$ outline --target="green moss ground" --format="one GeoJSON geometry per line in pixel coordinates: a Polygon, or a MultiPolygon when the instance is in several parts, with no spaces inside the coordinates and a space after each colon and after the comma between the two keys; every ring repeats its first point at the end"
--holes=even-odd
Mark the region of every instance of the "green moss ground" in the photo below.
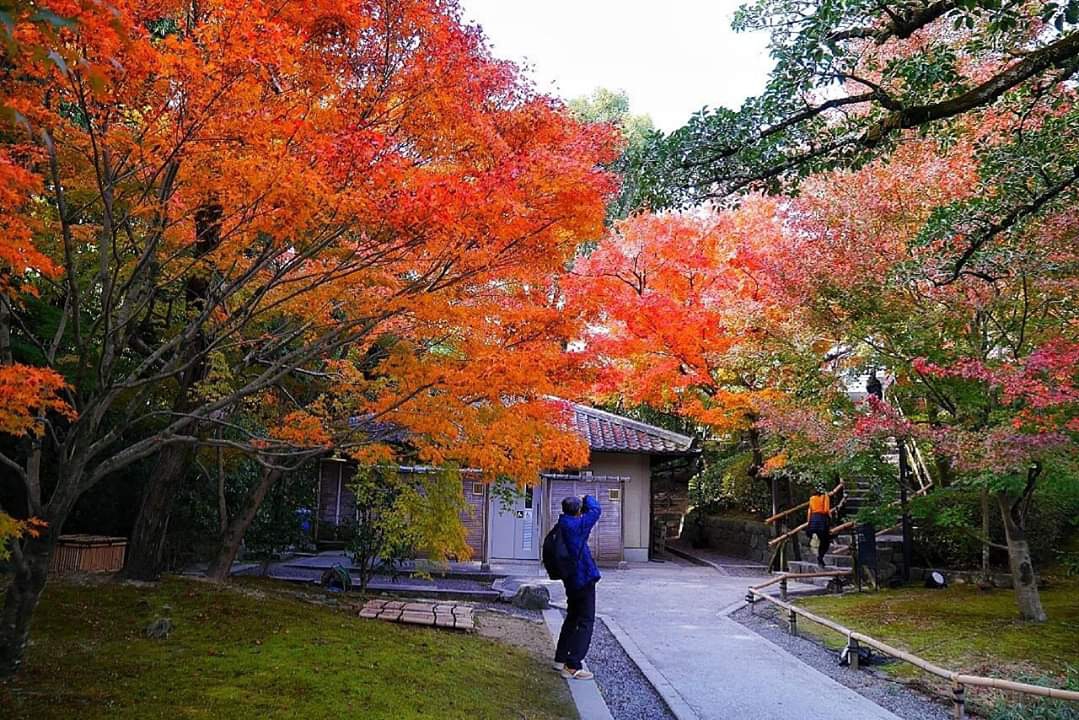
{"type": "MultiPolygon", "coordinates": [[[[1042,592],[1042,601],[1050,620],[1043,624],[1029,624],[1018,620],[1013,593],[1007,589],[984,591],[968,585],[956,585],[943,590],[912,588],[839,596],[822,596],[800,599],[797,603],[809,610],[948,668],[968,673],[1008,677],[1033,676],[1062,679],[1065,666],[1079,667],[1079,582],[1057,582],[1042,592]]],[[[844,642],[837,634],[807,621],[799,627],[819,637],[834,648],[844,642]]],[[[888,665],[890,670],[900,675],[914,675],[920,673],[907,663],[888,665]]]]}
{"type": "Polygon", "coordinates": [[[351,614],[248,588],[248,593],[173,578],[149,589],[111,583],[99,585],[49,584],[34,620],[32,642],[23,668],[13,681],[0,685],[0,717],[123,720],[127,718],[359,718],[372,719],[438,718],[544,719],[577,717],[564,682],[538,659],[521,650],[472,635],[358,619],[351,614]],[[145,625],[162,614],[172,618],[175,628],[168,640],[149,640],[141,634],[145,625]]]}

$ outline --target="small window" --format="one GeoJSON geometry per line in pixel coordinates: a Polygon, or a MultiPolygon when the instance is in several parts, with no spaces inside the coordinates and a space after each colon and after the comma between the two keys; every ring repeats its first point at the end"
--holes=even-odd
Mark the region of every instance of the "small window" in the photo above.
{"type": "Polygon", "coordinates": [[[474,482],[472,485],[472,496],[482,496],[484,493],[484,483],[480,482],[474,482]]]}
{"type": "Polygon", "coordinates": [[[608,497],[609,501],[614,502],[619,502],[621,498],[621,488],[609,488],[608,493],[608,497]]]}

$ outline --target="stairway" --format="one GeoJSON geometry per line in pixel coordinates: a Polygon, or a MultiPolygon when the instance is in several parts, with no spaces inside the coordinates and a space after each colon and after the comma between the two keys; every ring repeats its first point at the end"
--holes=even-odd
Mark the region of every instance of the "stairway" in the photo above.
{"type": "MultiPolygon", "coordinates": [[[[862,508],[879,506],[884,502],[880,482],[865,478],[861,478],[845,482],[849,489],[844,498],[838,523],[853,521],[862,508]]],[[[902,558],[902,536],[897,527],[889,527],[876,532],[878,582],[883,583],[895,575],[902,558]]],[[[852,553],[852,529],[833,536],[829,551],[825,556],[825,570],[839,570],[853,568],[854,560],[852,553]]],[[[798,539],[803,560],[787,560],[787,572],[793,574],[807,574],[822,571],[816,561],[816,552],[810,547],[808,539],[803,532],[798,539]]],[[[799,579],[800,582],[826,587],[832,581],[829,577],[799,579]]],[[[883,457],[888,463],[898,465],[898,447],[895,452],[883,457]]]]}
{"type": "MultiPolygon", "coordinates": [[[[876,536],[877,551],[878,582],[884,583],[898,572],[902,559],[902,534],[889,531],[876,536]]],[[[833,537],[831,547],[825,557],[825,570],[839,570],[853,568],[854,560],[851,551],[851,536],[847,533],[833,537]]],[[[790,560],[787,564],[787,572],[794,575],[820,572],[821,568],[817,565],[815,552],[811,550],[803,536],[801,540],[803,561],[790,560]]],[[[817,578],[808,577],[797,581],[825,588],[831,579],[826,577],[817,578]]]]}
{"type": "MultiPolygon", "coordinates": [[[[934,483],[917,444],[909,439],[901,441],[896,438],[889,438],[881,458],[886,464],[895,468],[895,477],[899,476],[900,452],[906,456],[908,497],[915,497],[930,492],[934,483]]],[[[891,499],[883,497],[881,481],[894,483],[894,479],[878,480],[858,478],[844,481],[846,494],[839,509],[838,523],[852,522],[862,508],[882,506],[891,499]]],[[[897,525],[879,530],[876,535],[878,582],[884,583],[897,572],[896,562],[902,562],[902,536],[897,525]]],[[[825,570],[837,570],[854,567],[850,531],[832,536],[832,543],[825,557],[825,570]]],[[[796,540],[800,545],[802,561],[787,560],[787,572],[793,574],[815,573],[821,570],[816,561],[816,553],[810,548],[808,538],[801,532],[796,540]]],[[[823,586],[829,585],[830,578],[805,578],[798,581],[823,586]]],[[[892,407],[903,417],[902,409],[887,392],[892,407]]],[[[898,499],[888,504],[898,505],[898,499]]]]}

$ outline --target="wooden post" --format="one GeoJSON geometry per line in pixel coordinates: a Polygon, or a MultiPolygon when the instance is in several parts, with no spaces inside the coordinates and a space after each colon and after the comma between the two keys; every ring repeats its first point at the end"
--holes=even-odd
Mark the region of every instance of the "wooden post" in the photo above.
{"type": "Polygon", "coordinates": [[[791,635],[797,636],[797,614],[793,608],[789,612],[789,631],[791,635]]]}
{"type": "Polygon", "coordinates": [[[859,593],[862,591],[862,579],[861,575],[862,571],[859,556],[859,547],[857,535],[857,526],[851,528],[851,549],[853,569],[853,573],[855,578],[856,588],[859,593]]]}
{"type": "Polygon", "coordinates": [[[482,548],[481,553],[481,572],[490,572],[489,541],[489,527],[490,483],[485,481],[482,499],[483,504],[481,513],[482,521],[481,544],[482,548]]]}
{"type": "Polygon", "coordinates": [[[953,686],[952,690],[953,698],[953,716],[954,720],[964,720],[965,716],[965,689],[963,685],[957,681],[953,681],[953,686]]]}
{"type": "Polygon", "coordinates": [[[847,649],[849,665],[850,668],[855,671],[859,670],[860,657],[859,654],[859,644],[857,640],[849,636],[848,639],[847,649]]]}
{"type": "Polygon", "coordinates": [[[788,598],[788,581],[786,577],[783,577],[780,581],[780,594],[781,600],[786,601],[788,598]]]}

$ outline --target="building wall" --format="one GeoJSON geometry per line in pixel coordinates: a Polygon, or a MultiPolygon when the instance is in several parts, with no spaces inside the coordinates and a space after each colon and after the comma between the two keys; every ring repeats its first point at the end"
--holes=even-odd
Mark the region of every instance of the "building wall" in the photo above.
{"type": "MultiPolygon", "coordinates": [[[[649,551],[651,486],[649,456],[637,454],[592,452],[588,469],[596,476],[616,476],[629,478],[622,486],[617,508],[611,505],[608,484],[579,483],[579,493],[595,493],[605,511],[603,554],[605,560],[647,561],[649,551]],[[613,557],[617,554],[614,546],[620,533],[623,546],[620,558],[613,557]],[[611,526],[619,517],[621,521],[621,529],[611,526]]],[[[356,513],[355,498],[346,486],[355,471],[352,464],[325,459],[321,464],[317,539],[323,541],[347,539],[349,521],[354,521],[356,513]]],[[[474,560],[487,559],[487,496],[473,494],[473,482],[476,478],[465,475],[462,479],[464,499],[472,510],[462,516],[474,560]]],[[[554,489],[549,486],[545,489],[546,501],[542,503],[548,517],[540,519],[541,528],[549,528],[557,518],[562,494],[573,492],[569,487],[554,489]]]]}
{"type": "Polygon", "coordinates": [[[462,514],[461,519],[466,531],[466,541],[472,552],[471,559],[478,561],[487,561],[485,544],[486,540],[486,525],[488,521],[487,510],[487,491],[486,486],[477,475],[465,473],[462,476],[462,485],[463,497],[467,506],[466,512],[462,514]]]}
{"type": "Polygon", "coordinates": [[[599,564],[615,564],[624,560],[623,543],[623,527],[622,509],[625,483],[621,480],[565,479],[547,479],[548,519],[544,525],[544,536],[555,523],[560,514],[561,501],[565,496],[591,494],[601,502],[602,513],[597,524],[590,533],[588,544],[594,559],[599,564]],[[617,496],[616,500],[611,499],[612,494],[617,496]]]}
{"type": "Polygon", "coordinates": [[[319,508],[316,517],[316,540],[320,542],[330,542],[347,540],[351,535],[350,524],[355,521],[357,511],[355,498],[348,485],[355,473],[355,466],[347,462],[329,459],[325,459],[320,462],[319,508]]]}
{"type": "MultiPolygon", "coordinates": [[[[355,496],[347,486],[357,472],[355,463],[334,459],[323,459],[320,463],[318,502],[315,540],[323,543],[346,542],[352,537],[352,526],[359,515],[355,496]]],[[[466,542],[472,550],[471,560],[486,560],[484,549],[487,519],[486,510],[486,485],[476,486],[477,475],[463,472],[461,482],[466,511],[460,516],[466,533],[466,542]]]]}
{"type": "MultiPolygon", "coordinates": [[[[624,476],[630,478],[625,484],[622,506],[624,549],[624,559],[628,561],[647,561],[651,533],[650,528],[650,501],[651,497],[650,474],[650,456],[639,454],[592,452],[588,469],[596,475],[624,476]]],[[[607,498],[599,498],[602,504],[607,498]]]]}

